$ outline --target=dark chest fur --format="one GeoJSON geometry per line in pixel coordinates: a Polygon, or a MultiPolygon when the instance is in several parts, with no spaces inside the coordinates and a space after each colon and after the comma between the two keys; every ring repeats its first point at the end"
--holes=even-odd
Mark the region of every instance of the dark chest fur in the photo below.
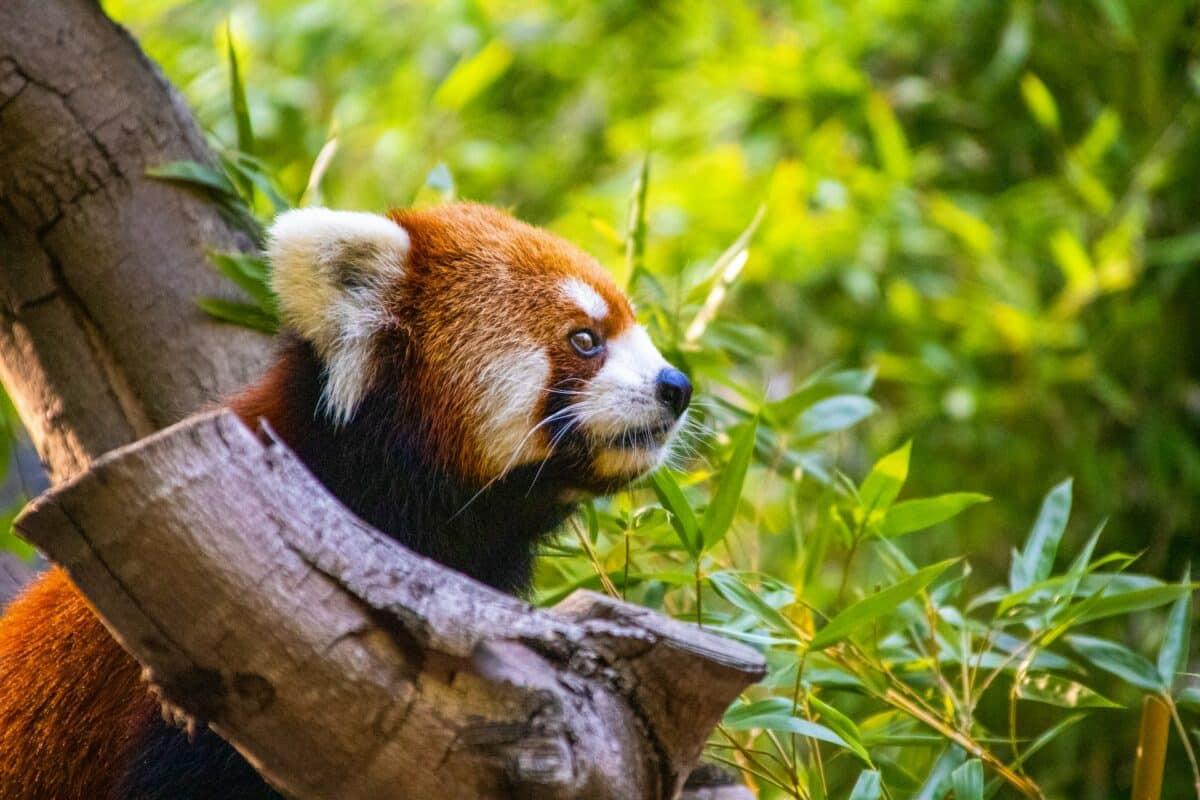
{"type": "Polygon", "coordinates": [[[433,460],[419,413],[404,402],[405,387],[399,378],[382,376],[349,422],[339,428],[319,408],[322,377],[316,356],[308,345],[298,340],[286,341],[281,362],[258,393],[283,399],[285,405],[272,408],[257,402],[253,391],[233,405],[247,422],[262,415],[329,490],[360,518],[417,552],[501,590],[517,594],[528,588],[537,545],[572,513],[573,506],[563,501],[570,464],[549,463],[521,466],[485,488],[458,480],[433,460]]]}
{"type": "MultiPolygon", "coordinates": [[[[560,501],[572,465],[560,462],[521,467],[484,490],[456,480],[430,460],[420,420],[397,399],[404,388],[400,382],[383,380],[347,425],[336,428],[318,408],[323,376],[312,348],[296,339],[284,342],[282,357],[265,380],[231,402],[232,407],[249,425],[264,417],[330,491],[362,519],[413,550],[501,590],[519,594],[528,588],[538,543],[564,521],[573,507],[560,501]]],[[[180,729],[158,721],[143,736],[139,751],[124,777],[120,800],[282,800],[235,751],[209,730],[193,741],[180,729]]]]}

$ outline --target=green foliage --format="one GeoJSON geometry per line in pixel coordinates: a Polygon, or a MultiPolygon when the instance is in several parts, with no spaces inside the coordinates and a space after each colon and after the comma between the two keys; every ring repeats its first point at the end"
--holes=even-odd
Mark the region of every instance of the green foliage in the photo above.
{"type": "MultiPolygon", "coordinates": [[[[1200,697],[1189,655],[1193,586],[1184,565],[1196,556],[1200,509],[1196,308],[1199,304],[1200,82],[1194,3],[911,1],[777,4],[582,2],[407,4],[108,0],[192,101],[217,145],[222,165],[166,164],[156,174],[209,196],[257,238],[261,220],[294,203],[370,208],[468,198],[492,201],[581,243],[629,287],[657,344],[701,389],[675,466],[616,498],[591,503],[541,560],[536,599],[551,604],[580,586],[615,593],[763,649],[771,675],[730,710],[708,753],[743,770],[763,797],[946,798],[1013,796],[1030,780],[1055,797],[1126,795],[1139,695],[1160,693],[1177,713],[1167,796],[1192,792],[1190,734],[1200,697]],[[1110,517],[1106,541],[1069,523],[1073,498],[1088,518],[1110,517]]],[[[247,295],[242,302],[198,300],[218,317],[268,330],[277,324],[261,261],[216,253],[213,264],[247,295]]]]}
{"type": "Polygon", "coordinates": [[[8,552],[25,561],[32,561],[36,553],[33,548],[14,534],[12,524],[17,514],[28,499],[30,494],[21,475],[17,451],[22,446],[23,432],[19,418],[6,392],[0,387],[0,553],[8,552]]]}

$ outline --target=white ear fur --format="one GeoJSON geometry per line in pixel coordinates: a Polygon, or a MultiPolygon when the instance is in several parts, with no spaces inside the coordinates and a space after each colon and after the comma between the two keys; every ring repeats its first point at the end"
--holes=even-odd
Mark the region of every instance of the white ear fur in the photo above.
{"type": "Polygon", "coordinates": [[[326,383],[322,399],[327,412],[339,423],[347,422],[372,381],[371,339],[386,321],[382,292],[403,275],[410,239],[403,227],[382,215],[315,208],[291,210],[277,217],[270,229],[267,256],[272,266],[272,287],[278,298],[282,320],[313,345],[326,365],[326,383]]]}

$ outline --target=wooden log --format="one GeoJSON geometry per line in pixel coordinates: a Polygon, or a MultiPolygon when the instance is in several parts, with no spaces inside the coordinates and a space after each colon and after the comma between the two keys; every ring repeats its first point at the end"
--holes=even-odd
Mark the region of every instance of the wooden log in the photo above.
{"type": "Polygon", "coordinates": [[[147,676],[173,714],[212,725],[274,783],[297,798],[671,798],[679,792],[710,731],[737,693],[764,674],[763,658],[750,649],[634,606],[587,592],[574,594],[552,612],[539,610],[416,555],[361,522],[329,495],[285,446],[222,411],[200,415],[98,460],[92,469],[39,499],[17,522],[18,532],[64,566],[96,607],[110,630],[147,668],[147,676]]]}

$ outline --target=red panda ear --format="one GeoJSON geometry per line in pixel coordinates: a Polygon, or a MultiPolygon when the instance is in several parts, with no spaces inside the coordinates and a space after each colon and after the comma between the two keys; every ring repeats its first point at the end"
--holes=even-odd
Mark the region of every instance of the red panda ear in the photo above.
{"type": "Polygon", "coordinates": [[[327,411],[342,423],[350,417],[370,383],[372,337],[387,323],[383,293],[403,276],[410,240],[404,228],[387,217],[367,213],[308,208],[289,211],[279,216],[270,228],[267,254],[272,267],[272,288],[277,296],[283,322],[312,344],[325,364],[326,384],[323,398],[327,411]]]}

